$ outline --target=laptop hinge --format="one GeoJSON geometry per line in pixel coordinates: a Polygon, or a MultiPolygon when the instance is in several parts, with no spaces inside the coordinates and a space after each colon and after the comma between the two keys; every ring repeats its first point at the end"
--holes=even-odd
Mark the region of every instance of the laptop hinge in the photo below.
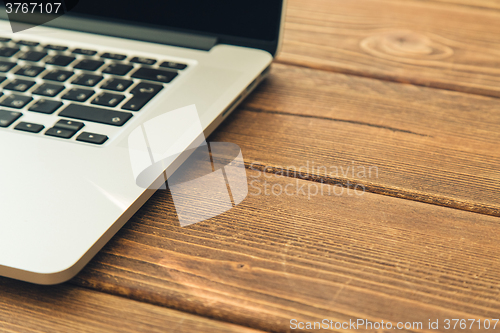
{"type": "MultiPolygon", "coordinates": [[[[143,27],[127,24],[111,22],[107,22],[100,20],[79,17],[68,15],[64,15],[44,24],[48,26],[86,32],[112,36],[157,43],[183,47],[208,51],[217,44],[218,40],[216,37],[205,36],[196,34],[172,31],[147,27],[143,27]]],[[[25,23],[28,29],[30,24],[25,23]]]]}

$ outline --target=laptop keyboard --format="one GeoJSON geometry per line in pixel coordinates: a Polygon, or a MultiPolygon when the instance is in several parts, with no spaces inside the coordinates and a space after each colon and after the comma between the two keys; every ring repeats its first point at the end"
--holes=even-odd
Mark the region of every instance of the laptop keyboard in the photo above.
{"type": "Polygon", "coordinates": [[[76,141],[96,145],[103,145],[109,138],[106,133],[85,132],[86,124],[96,123],[116,127],[124,126],[136,113],[142,110],[155,96],[172,82],[188,65],[182,63],[81,48],[70,48],[63,45],[41,44],[35,41],[19,40],[15,41],[0,36],[0,130],[8,128],[33,134],[54,137],[65,140],[76,138],[76,141]],[[58,117],[49,127],[25,119],[30,113],[34,113],[58,117]]]}

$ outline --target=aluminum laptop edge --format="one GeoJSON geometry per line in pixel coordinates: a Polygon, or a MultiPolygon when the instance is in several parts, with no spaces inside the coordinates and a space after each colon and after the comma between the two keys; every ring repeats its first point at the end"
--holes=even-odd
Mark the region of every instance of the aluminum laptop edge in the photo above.
{"type": "MultiPolygon", "coordinates": [[[[169,83],[139,112],[129,112],[133,116],[122,126],[114,126],[82,120],[86,132],[104,134],[109,138],[104,144],[98,145],[77,141],[76,136],[66,139],[45,135],[44,132],[64,117],[59,116],[60,111],[49,114],[32,112],[26,107],[19,109],[0,106],[0,110],[20,112],[23,116],[10,126],[0,128],[0,275],[37,284],[58,284],[73,278],[165,181],[160,177],[146,188],[136,185],[129,156],[128,137],[133,130],[150,120],[167,112],[195,104],[205,137],[209,135],[264,77],[281,43],[285,1],[245,1],[248,10],[242,11],[230,4],[241,2],[220,1],[224,6],[219,16],[203,6],[204,1],[170,1],[160,2],[152,0],[136,2],[81,0],[70,12],[45,24],[14,33],[9,20],[0,19],[0,36],[15,41],[23,40],[37,42],[42,45],[66,45],[69,52],[76,48],[88,49],[98,51],[92,60],[107,52],[126,55],[127,59],[138,57],[187,64],[186,68],[178,71],[177,77],[169,83]],[[46,128],[37,134],[14,129],[20,121],[38,123],[46,128]],[[162,6],[170,26],[163,26],[155,13],[161,12],[157,6],[162,6]],[[263,35],[266,31],[251,29],[250,24],[267,27],[272,39],[263,35]],[[106,11],[104,4],[122,6],[119,11],[106,11]],[[121,17],[107,17],[110,12],[121,17]],[[176,11],[183,19],[175,18],[176,11]],[[228,20],[226,29],[224,20],[228,20]]],[[[191,138],[176,143],[185,149],[194,143],[191,138]]],[[[165,167],[175,169],[182,161],[180,156],[165,167]]],[[[22,78],[9,71],[6,82],[22,78]]],[[[2,83],[3,99],[9,94],[2,83]]],[[[62,110],[68,105],[68,101],[58,98],[64,103],[62,110]]],[[[90,100],[79,104],[91,106],[90,100]]],[[[0,61],[9,60],[0,56],[0,61]]]]}

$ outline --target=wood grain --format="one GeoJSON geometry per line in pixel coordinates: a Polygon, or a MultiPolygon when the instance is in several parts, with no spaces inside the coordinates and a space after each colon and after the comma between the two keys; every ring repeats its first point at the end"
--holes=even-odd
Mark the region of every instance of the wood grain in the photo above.
{"type": "Polygon", "coordinates": [[[209,139],[216,141],[226,141],[235,143],[242,147],[247,167],[262,168],[268,166],[268,171],[299,170],[302,178],[329,183],[360,184],[372,192],[493,215],[500,216],[500,171],[498,167],[500,163],[500,105],[495,98],[446,91],[283,65],[274,65],[270,78],[223,127],[209,139]]]}
{"type": "Polygon", "coordinates": [[[286,63],[387,80],[498,97],[500,96],[500,11],[466,6],[457,6],[437,2],[425,1],[362,0],[356,1],[332,0],[315,0],[309,1],[291,0],[288,7],[284,47],[278,61],[286,63]]]}
{"type": "Polygon", "coordinates": [[[248,170],[250,192],[245,201],[230,211],[214,218],[185,228],[179,227],[169,191],[158,191],[152,198],[73,282],[81,286],[272,332],[290,332],[290,320],[319,321],[326,318],[335,321],[347,321],[358,318],[396,323],[452,318],[480,318],[497,317],[500,310],[500,276],[498,251],[500,219],[494,217],[368,193],[333,192],[333,187],[324,185],[323,192],[308,197],[307,187],[317,183],[285,177],[275,177],[248,170]]]}
{"type": "Polygon", "coordinates": [[[238,333],[242,332],[257,333],[257,331],[231,324],[216,321],[185,313],[81,288],[74,286],[37,286],[2,278],[0,278],[0,331],[5,333],[9,332],[89,332],[93,333],[102,332],[230,332],[238,333]]]}
{"type": "Polygon", "coordinates": [[[444,4],[450,5],[454,4],[455,5],[460,5],[474,7],[480,7],[490,9],[496,9],[496,10],[500,9],[500,1],[498,0],[419,0],[422,1],[432,1],[446,3],[444,4]]]}

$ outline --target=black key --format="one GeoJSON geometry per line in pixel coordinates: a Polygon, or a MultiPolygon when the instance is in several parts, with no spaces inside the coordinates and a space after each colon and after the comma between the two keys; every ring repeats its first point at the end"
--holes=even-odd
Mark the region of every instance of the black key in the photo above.
{"type": "Polygon", "coordinates": [[[96,54],[97,52],[97,51],[85,49],[77,48],[72,51],[72,53],[77,54],[79,54],[91,56],[96,54]]]}
{"type": "Polygon", "coordinates": [[[60,70],[51,70],[42,78],[44,79],[54,81],[63,82],[65,81],[73,75],[74,73],[70,71],[60,70]]]}
{"type": "Polygon", "coordinates": [[[178,75],[177,72],[159,69],[149,68],[144,68],[140,68],[133,73],[132,77],[142,79],[161,82],[164,83],[169,83],[178,75]]]}
{"type": "Polygon", "coordinates": [[[133,88],[131,92],[134,96],[125,103],[122,107],[122,109],[134,111],[138,111],[154,97],[159,91],[163,89],[163,86],[155,84],[145,83],[143,82],[138,84],[133,88]]]}
{"type": "Polygon", "coordinates": [[[46,96],[50,97],[54,97],[60,93],[65,87],[62,85],[46,83],[44,83],[36,88],[33,92],[33,94],[46,96]]]}
{"type": "Polygon", "coordinates": [[[53,100],[44,99],[40,99],[35,102],[29,109],[29,111],[32,111],[41,113],[50,114],[54,113],[57,109],[63,105],[63,103],[59,101],[53,100]]]}
{"type": "Polygon", "coordinates": [[[0,37],[0,42],[4,42],[5,43],[11,41],[11,39],[9,38],[0,37]]]}
{"type": "Polygon", "coordinates": [[[101,71],[106,74],[122,75],[126,75],[132,68],[133,70],[133,66],[124,64],[111,64],[101,71]]]}
{"type": "Polygon", "coordinates": [[[147,58],[139,57],[135,57],[131,59],[130,62],[138,63],[148,65],[152,65],[156,63],[156,60],[147,58]]]}
{"type": "Polygon", "coordinates": [[[6,57],[10,57],[17,53],[19,50],[18,48],[6,47],[5,46],[0,48],[0,56],[6,57]]]}
{"type": "Polygon", "coordinates": [[[75,65],[74,66],[75,69],[79,69],[93,71],[97,70],[100,67],[105,63],[103,61],[87,59],[83,59],[75,65]]]}
{"type": "Polygon", "coordinates": [[[18,79],[14,79],[5,86],[4,89],[9,90],[11,90],[19,92],[24,92],[26,91],[36,83],[33,81],[24,80],[18,79]]]}
{"type": "Polygon", "coordinates": [[[155,96],[157,93],[163,89],[163,86],[161,85],[151,83],[141,82],[142,83],[138,83],[131,91],[131,94],[136,95],[151,95],[151,97],[155,96]]]}
{"type": "Polygon", "coordinates": [[[20,122],[19,124],[14,127],[14,129],[28,132],[35,133],[39,133],[44,127],[43,125],[31,123],[24,122],[20,122]]]}
{"type": "Polygon", "coordinates": [[[102,144],[109,139],[106,135],[94,134],[95,133],[82,132],[75,140],[79,141],[96,144],[102,144]]]}
{"type": "Polygon", "coordinates": [[[45,44],[44,49],[46,49],[60,51],[64,51],[68,49],[68,47],[56,45],[50,44],[46,45],[45,44]]]}
{"type": "Polygon", "coordinates": [[[122,126],[132,117],[131,113],[122,112],[118,111],[95,107],[83,105],[75,104],[71,104],[60,112],[59,116],[63,117],[72,118],[94,122],[117,126],[122,126]]]}
{"type": "Polygon", "coordinates": [[[56,128],[49,128],[45,133],[45,135],[51,136],[68,139],[72,137],[72,136],[77,132],[64,129],[56,128]]]}
{"type": "Polygon", "coordinates": [[[101,87],[103,89],[111,90],[116,91],[124,91],[133,83],[131,80],[119,79],[115,79],[113,78],[106,81],[105,82],[101,87]]]}
{"type": "Polygon", "coordinates": [[[58,121],[54,126],[55,127],[68,130],[74,131],[78,131],[85,126],[84,125],[83,123],[70,120],[66,120],[62,119],[58,121]]]}
{"type": "Polygon", "coordinates": [[[122,109],[132,111],[139,111],[144,105],[148,103],[151,98],[146,99],[141,97],[135,97],[135,96],[131,98],[122,106],[122,109]]]}
{"type": "Polygon", "coordinates": [[[19,118],[22,116],[22,113],[13,111],[0,110],[0,127],[7,127],[9,126],[19,118]]]}
{"type": "Polygon", "coordinates": [[[32,97],[23,95],[12,94],[8,96],[0,103],[0,105],[8,107],[17,108],[21,108],[28,104],[32,99],[32,97]]]}
{"type": "Polygon", "coordinates": [[[25,65],[17,70],[14,74],[31,77],[35,77],[39,74],[45,70],[45,68],[43,67],[27,65],[25,65]]]}
{"type": "Polygon", "coordinates": [[[22,45],[34,47],[40,44],[37,42],[23,40],[19,40],[19,41],[14,42],[19,45],[22,45]]]}
{"type": "Polygon", "coordinates": [[[18,64],[10,62],[4,61],[0,61],[0,72],[7,72],[17,65],[18,64]]]}
{"type": "Polygon", "coordinates": [[[36,62],[40,61],[43,58],[48,54],[45,52],[35,51],[31,50],[29,51],[23,52],[19,57],[19,59],[24,60],[36,62]]]}
{"type": "Polygon", "coordinates": [[[66,66],[68,65],[76,59],[75,57],[57,54],[58,55],[54,55],[45,60],[45,63],[48,64],[59,66],[66,66]]]}
{"type": "Polygon", "coordinates": [[[104,106],[113,107],[117,106],[124,98],[124,96],[123,95],[108,93],[100,93],[92,102],[92,104],[100,105],[104,106]]]}
{"type": "MultiPolygon", "coordinates": [[[[0,76],[0,83],[1,83],[7,79],[6,77],[2,76],[0,76]]],[[[0,95],[1,97],[1,93],[0,95]]]]}
{"type": "Polygon", "coordinates": [[[172,62],[164,62],[159,65],[160,67],[169,68],[180,70],[182,70],[186,68],[188,66],[185,64],[178,63],[172,62]]]}
{"type": "Polygon", "coordinates": [[[86,74],[80,74],[76,79],[71,82],[73,84],[87,86],[91,87],[94,86],[101,81],[103,77],[98,75],[86,74]]]}
{"type": "Polygon", "coordinates": [[[118,60],[124,60],[126,57],[126,55],[118,54],[108,53],[105,53],[101,54],[101,57],[104,58],[118,60]]]}
{"type": "Polygon", "coordinates": [[[61,98],[76,101],[83,102],[87,100],[88,98],[94,94],[94,91],[92,90],[77,88],[72,88],[64,94],[63,94],[61,98]]]}

